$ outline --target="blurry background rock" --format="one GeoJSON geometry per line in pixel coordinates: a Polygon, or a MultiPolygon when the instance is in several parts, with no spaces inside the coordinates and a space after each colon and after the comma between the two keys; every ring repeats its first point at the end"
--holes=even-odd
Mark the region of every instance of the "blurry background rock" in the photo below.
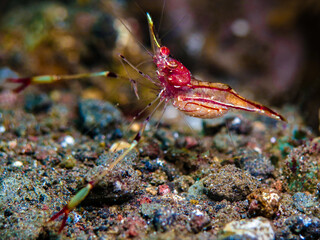
{"type": "MultiPolygon", "coordinates": [[[[230,84],[245,96],[254,98],[267,105],[280,106],[284,104],[291,104],[297,106],[308,125],[319,132],[318,113],[320,102],[320,80],[320,58],[319,54],[320,28],[320,4],[317,0],[305,1],[294,0],[270,1],[226,1],[184,0],[166,1],[151,1],[146,0],[126,1],[95,0],[53,1],[0,1],[0,67],[10,67],[21,75],[77,73],[87,71],[111,70],[122,75],[127,75],[116,54],[121,53],[135,64],[143,63],[148,57],[144,49],[140,47],[136,40],[141,41],[144,45],[149,46],[149,35],[144,12],[149,11],[154,20],[163,44],[171,49],[174,56],[185,64],[196,77],[208,81],[217,81],[230,84]],[[118,19],[123,21],[130,30],[131,35],[118,19]]],[[[127,81],[86,80],[81,82],[61,83],[79,90],[84,86],[86,90],[84,94],[117,102],[133,116],[138,110],[130,100],[134,95],[127,86],[127,81]],[[111,94],[116,85],[119,90],[116,94],[111,94]]],[[[146,64],[141,64],[140,68],[153,76],[153,70],[146,64]]],[[[140,78],[127,66],[131,77],[140,78]]],[[[145,90],[142,95],[146,101],[148,94],[145,90]]]]}

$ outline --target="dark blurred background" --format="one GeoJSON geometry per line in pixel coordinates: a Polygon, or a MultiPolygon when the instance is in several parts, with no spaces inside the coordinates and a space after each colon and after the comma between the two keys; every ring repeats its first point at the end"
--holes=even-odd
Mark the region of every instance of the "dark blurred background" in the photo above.
{"type": "MultiPolygon", "coordinates": [[[[67,74],[91,71],[110,70],[126,76],[126,72],[116,54],[121,53],[131,61],[149,74],[154,75],[154,71],[147,63],[149,56],[140,43],[149,48],[149,36],[145,12],[149,12],[152,16],[162,44],[168,46],[176,58],[184,63],[199,80],[227,83],[243,95],[270,106],[282,107],[292,105],[315,131],[319,131],[320,81],[320,1],[314,0],[242,0],[238,1],[224,0],[176,0],[172,1],[154,0],[116,1],[78,0],[70,1],[2,0],[0,4],[0,76],[5,77],[8,68],[22,76],[45,74],[67,74]]],[[[130,100],[135,96],[128,87],[122,89],[117,87],[118,82],[112,81],[105,84],[97,81],[83,81],[80,88],[90,89],[86,93],[121,103],[133,111],[137,111],[130,100]],[[114,95],[114,89],[118,89],[118,93],[114,95]]],[[[66,84],[65,88],[77,89],[66,84]]]]}

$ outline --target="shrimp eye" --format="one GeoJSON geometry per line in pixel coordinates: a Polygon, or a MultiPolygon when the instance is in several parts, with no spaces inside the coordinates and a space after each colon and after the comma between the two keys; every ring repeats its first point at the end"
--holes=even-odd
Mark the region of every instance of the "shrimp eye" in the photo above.
{"type": "Polygon", "coordinates": [[[176,61],[172,60],[171,61],[167,61],[167,63],[168,67],[172,68],[176,68],[178,65],[176,61]]]}
{"type": "Polygon", "coordinates": [[[161,55],[166,57],[169,56],[170,52],[170,50],[166,47],[161,47],[160,49],[160,53],[161,55]]]}

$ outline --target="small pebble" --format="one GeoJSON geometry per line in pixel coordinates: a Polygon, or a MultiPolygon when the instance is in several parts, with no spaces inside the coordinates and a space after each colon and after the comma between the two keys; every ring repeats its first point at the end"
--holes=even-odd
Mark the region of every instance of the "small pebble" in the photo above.
{"type": "Polygon", "coordinates": [[[153,195],[156,195],[157,193],[156,189],[153,187],[148,187],[145,189],[147,193],[149,193],[153,195]]]}
{"type": "Polygon", "coordinates": [[[279,210],[280,202],[281,199],[277,190],[270,188],[259,188],[252,192],[247,198],[249,201],[249,210],[250,214],[255,215],[260,215],[269,218],[273,217],[278,211],[279,210]]]}
{"type": "Polygon", "coordinates": [[[240,167],[242,169],[248,171],[251,175],[260,179],[265,179],[271,176],[274,170],[274,167],[271,162],[270,158],[262,154],[261,148],[260,148],[253,143],[250,144],[252,144],[252,148],[240,148],[235,152],[234,157],[236,165],[240,167]]]}
{"type": "Polygon", "coordinates": [[[66,136],[65,137],[61,143],[61,146],[64,147],[70,146],[74,145],[75,141],[73,137],[68,135],[66,136]]]}
{"type": "Polygon", "coordinates": [[[79,126],[82,131],[86,134],[88,134],[92,136],[109,134],[111,138],[112,134],[123,121],[122,114],[119,109],[110,103],[102,101],[90,99],[85,99],[80,101],[78,106],[79,108],[79,126]]]}
{"type": "Polygon", "coordinates": [[[161,185],[159,185],[158,190],[159,195],[163,196],[169,194],[171,192],[169,186],[165,184],[161,185]]]}
{"type": "Polygon", "coordinates": [[[294,194],[292,198],[293,200],[293,204],[297,210],[298,210],[303,213],[308,213],[309,210],[312,210],[312,208],[318,205],[318,204],[314,196],[313,195],[300,192],[298,192],[294,194]]]}
{"type": "Polygon", "coordinates": [[[75,158],[70,154],[71,155],[66,155],[62,162],[61,161],[60,166],[67,169],[71,169],[75,166],[77,162],[75,158]]]}
{"type": "Polygon", "coordinates": [[[23,165],[24,164],[20,161],[16,161],[12,163],[12,166],[15,167],[22,167],[23,165]]]}
{"type": "Polygon", "coordinates": [[[267,219],[262,217],[257,217],[259,218],[251,219],[245,219],[238,221],[233,221],[227,224],[224,228],[222,237],[218,239],[252,239],[267,240],[271,240],[275,239],[275,234],[273,229],[270,223],[267,219]]]}
{"type": "Polygon", "coordinates": [[[214,172],[210,173],[207,177],[204,178],[203,184],[205,188],[204,192],[212,199],[216,201],[220,201],[224,199],[234,202],[235,201],[243,200],[253,191],[258,188],[259,182],[246,171],[237,168],[233,165],[227,165],[214,172]]]}
{"type": "Polygon", "coordinates": [[[288,235],[292,237],[289,239],[301,239],[316,240],[320,239],[320,219],[316,217],[312,216],[308,216],[303,214],[299,215],[293,215],[286,219],[285,224],[287,227],[282,230],[277,232],[277,239],[288,239],[288,235]],[[293,236],[291,235],[294,234],[293,236]]]}
{"type": "Polygon", "coordinates": [[[27,112],[32,113],[38,113],[50,111],[48,110],[52,107],[52,102],[48,95],[44,94],[29,94],[25,96],[24,107],[27,112]]]}
{"type": "Polygon", "coordinates": [[[14,149],[17,145],[17,140],[16,139],[11,141],[10,142],[9,140],[8,145],[10,149],[14,149]]]}
{"type": "Polygon", "coordinates": [[[162,231],[166,231],[169,227],[173,225],[177,218],[177,214],[173,208],[163,208],[156,210],[154,216],[152,220],[154,226],[157,231],[161,230],[162,231]]]}
{"type": "Polygon", "coordinates": [[[206,226],[210,223],[210,219],[207,213],[201,211],[197,209],[191,212],[191,214],[190,218],[191,218],[189,223],[190,225],[191,230],[195,233],[197,233],[199,232],[206,226]]]}

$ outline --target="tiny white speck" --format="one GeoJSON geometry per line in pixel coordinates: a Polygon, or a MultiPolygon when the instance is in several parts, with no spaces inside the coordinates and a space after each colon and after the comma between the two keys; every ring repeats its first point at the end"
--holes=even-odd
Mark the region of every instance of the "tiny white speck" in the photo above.
{"type": "Polygon", "coordinates": [[[0,127],[0,133],[4,133],[6,130],[6,129],[2,124],[0,127]]]}
{"type": "Polygon", "coordinates": [[[114,184],[114,190],[117,191],[121,191],[122,187],[122,185],[120,181],[116,181],[114,184]]]}
{"type": "Polygon", "coordinates": [[[69,135],[67,136],[65,136],[65,137],[61,143],[62,148],[63,147],[67,147],[69,145],[74,145],[75,141],[73,137],[69,135]]]}
{"type": "Polygon", "coordinates": [[[164,161],[162,161],[162,160],[158,158],[157,157],[156,162],[160,167],[164,166],[164,161]]]}
{"type": "Polygon", "coordinates": [[[198,209],[194,210],[193,213],[197,216],[203,216],[204,215],[203,212],[202,212],[198,209]]]}
{"type": "Polygon", "coordinates": [[[82,217],[78,214],[74,212],[74,223],[75,223],[79,222],[82,217]]]}
{"type": "Polygon", "coordinates": [[[243,19],[238,19],[234,21],[231,26],[231,30],[234,35],[240,37],[245,37],[250,31],[250,26],[247,20],[243,19]]]}
{"type": "Polygon", "coordinates": [[[258,147],[254,147],[253,150],[260,154],[262,153],[261,149],[258,147]]]}
{"type": "Polygon", "coordinates": [[[275,143],[277,139],[275,137],[271,137],[270,141],[271,143],[275,143]]]}
{"type": "Polygon", "coordinates": [[[200,110],[200,108],[196,108],[196,110],[200,110]]]}
{"type": "Polygon", "coordinates": [[[16,161],[12,163],[12,166],[15,167],[19,167],[23,166],[23,163],[20,161],[16,161]]]}
{"type": "Polygon", "coordinates": [[[233,119],[232,124],[240,124],[241,123],[241,119],[238,117],[237,117],[233,119]]]}

